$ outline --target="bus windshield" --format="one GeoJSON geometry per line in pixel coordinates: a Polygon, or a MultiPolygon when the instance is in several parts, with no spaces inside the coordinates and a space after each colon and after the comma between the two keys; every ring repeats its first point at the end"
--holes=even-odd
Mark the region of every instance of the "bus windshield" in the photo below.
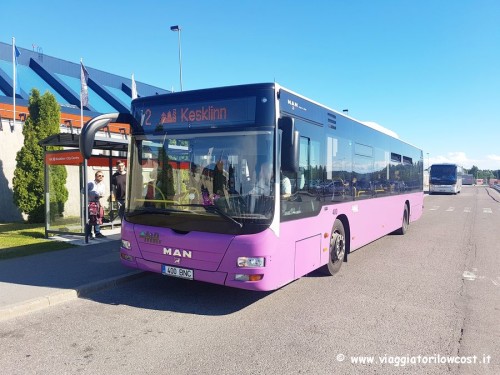
{"type": "Polygon", "coordinates": [[[433,184],[452,185],[457,183],[457,167],[454,165],[432,165],[430,173],[430,182],[433,184]]]}
{"type": "Polygon", "coordinates": [[[227,226],[242,227],[245,223],[254,222],[266,223],[272,220],[274,205],[273,181],[272,183],[274,132],[272,128],[261,128],[254,131],[240,131],[175,135],[142,135],[134,136],[131,141],[130,154],[127,220],[134,222],[134,217],[139,216],[142,223],[147,215],[165,214],[169,216],[182,216],[185,221],[190,220],[202,227],[205,221],[216,220],[227,222],[227,226]]]}

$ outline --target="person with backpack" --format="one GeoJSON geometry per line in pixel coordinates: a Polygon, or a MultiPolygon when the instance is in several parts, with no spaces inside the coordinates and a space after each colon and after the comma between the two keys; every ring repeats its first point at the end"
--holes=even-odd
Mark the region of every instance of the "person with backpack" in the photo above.
{"type": "Polygon", "coordinates": [[[100,199],[105,195],[105,190],[104,175],[102,171],[98,170],[95,174],[95,180],[91,181],[87,184],[88,200],[88,214],[89,220],[87,225],[86,232],[90,239],[94,238],[92,234],[92,227],[94,230],[95,238],[106,238],[100,231],[100,227],[104,214],[104,209],[100,203],[100,199]]]}

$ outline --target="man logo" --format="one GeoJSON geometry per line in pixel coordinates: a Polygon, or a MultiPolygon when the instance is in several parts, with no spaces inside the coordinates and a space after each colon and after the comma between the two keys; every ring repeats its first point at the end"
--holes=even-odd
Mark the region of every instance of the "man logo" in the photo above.
{"type": "Polygon", "coordinates": [[[154,232],[154,233],[148,231],[144,232],[144,231],[140,233],[140,237],[144,239],[144,243],[145,242],[153,244],[160,244],[161,242],[159,233],[154,232]]]}
{"type": "Polygon", "coordinates": [[[185,250],[181,249],[163,248],[163,254],[181,258],[192,258],[192,251],[185,250]]]}

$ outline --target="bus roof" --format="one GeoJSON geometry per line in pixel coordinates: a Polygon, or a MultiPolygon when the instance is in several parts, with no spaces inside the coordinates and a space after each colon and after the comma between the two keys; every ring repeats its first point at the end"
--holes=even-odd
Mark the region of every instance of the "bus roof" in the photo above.
{"type": "Polygon", "coordinates": [[[397,133],[375,122],[369,121],[361,121],[357,119],[345,114],[344,112],[340,112],[320,103],[313,100],[293,91],[286,88],[278,84],[276,84],[278,88],[283,89],[290,93],[310,102],[330,111],[335,113],[337,115],[342,116],[346,118],[366,126],[389,136],[399,140],[410,145],[412,144],[405,141],[402,141],[397,133]]]}
{"type": "Polygon", "coordinates": [[[269,89],[284,90],[289,93],[299,97],[321,107],[338,115],[356,122],[403,142],[414,147],[419,148],[405,141],[401,140],[397,133],[373,121],[361,121],[313,100],[283,86],[275,82],[264,82],[262,83],[258,83],[235,85],[198,89],[152,96],[148,97],[143,97],[135,99],[132,101],[139,103],[143,101],[151,101],[152,98],[155,102],[161,102],[162,99],[173,95],[180,96],[184,96],[186,100],[193,99],[204,92],[208,93],[210,92],[235,91],[243,91],[259,89],[269,89]]]}
{"type": "Polygon", "coordinates": [[[370,122],[364,121],[366,122],[361,122],[365,125],[381,132],[388,135],[393,137],[399,139],[399,135],[395,132],[387,128],[386,128],[375,122],[370,122]]]}

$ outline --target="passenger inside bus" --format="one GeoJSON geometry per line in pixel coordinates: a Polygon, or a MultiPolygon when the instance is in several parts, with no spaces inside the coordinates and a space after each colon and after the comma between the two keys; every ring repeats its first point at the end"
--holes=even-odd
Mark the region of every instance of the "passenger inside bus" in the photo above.
{"type": "Polygon", "coordinates": [[[217,162],[214,169],[213,174],[213,194],[215,195],[222,196],[227,189],[227,179],[226,175],[227,173],[224,169],[224,165],[226,161],[221,158],[217,162]]]}
{"type": "Polygon", "coordinates": [[[250,194],[264,195],[269,196],[271,191],[271,182],[272,172],[271,163],[267,162],[262,163],[260,168],[259,177],[254,187],[250,192],[250,194]]]}
{"type": "Polygon", "coordinates": [[[284,171],[280,171],[280,191],[281,197],[282,199],[286,199],[290,197],[291,195],[291,182],[289,178],[282,172],[284,171]]]}

